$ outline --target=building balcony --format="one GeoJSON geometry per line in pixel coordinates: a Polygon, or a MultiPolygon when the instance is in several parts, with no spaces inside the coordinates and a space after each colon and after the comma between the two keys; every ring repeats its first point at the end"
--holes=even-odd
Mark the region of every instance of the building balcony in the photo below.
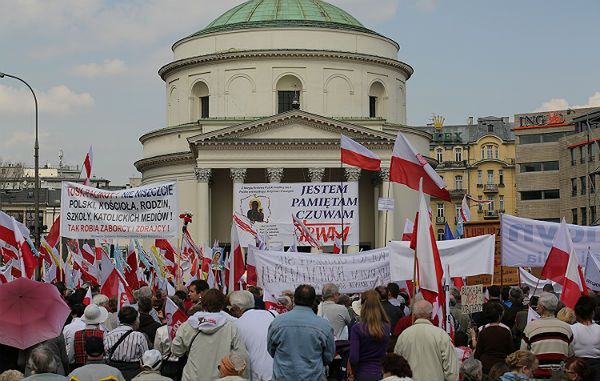
{"type": "Polygon", "coordinates": [[[455,189],[453,190],[449,190],[449,191],[451,198],[456,199],[462,199],[466,193],[467,192],[466,189],[455,189]]]}
{"type": "Polygon", "coordinates": [[[499,212],[496,210],[492,210],[494,211],[486,210],[484,216],[484,220],[492,220],[499,219],[499,212]]]}
{"type": "Polygon", "coordinates": [[[467,162],[468,161],[465,160],[461,161],[444,161],[439,163],[436,169],[465,169],[467,166],[467,162]]]}
{"type": "Polygon", "coordinates": [[[441,216],[436,216],[436,217],[435,221],[437,225],[445,225],[446,221],[446,218],[443,216],[439,217],[441,216]]]}
{"type": "Polygon", "coordinates": [[[484,184],[483,189],[485,194],[486,193],[498,193],[498,184],[484,184]]]}

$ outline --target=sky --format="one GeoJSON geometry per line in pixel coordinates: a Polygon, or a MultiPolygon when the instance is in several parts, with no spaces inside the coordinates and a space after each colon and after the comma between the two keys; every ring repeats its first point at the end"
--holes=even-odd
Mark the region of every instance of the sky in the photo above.
{"type": "MultiPolygon", "coordinates": [[[[94,175],[110,179],[114,185],[124,185],[132,176],[140,176],[132,163],[142,157],[142,147],[138,139],[143,133],[164,127],[166,107],[164,83],[157,74],[159,68],[170,61],[172,43],[202,28],[242,0],[0,0],[0,71],[23,77],[34,89],[39,100],[40,164],[58,165],[59,151],[63,151],[65,164],[80,165],[91,144],[94,152],[94,175]]],[[[600,2],[593,0],[570,1],[556,0],[330,0],[356,17],[366,26],[400,43],[399,59],[416,69],[407,84],[408,125],[426,125],[433,114],[445,116],[446,124],[464,124],[469,116],[513,116],[517,113],[600,105],[600,51],[598,47],[597,16],[600,12],[600,2]]],[[[19,82],[4,77],[0,82],[0,160],[33,164],[34,113],[31,94],[19,82]]]]}

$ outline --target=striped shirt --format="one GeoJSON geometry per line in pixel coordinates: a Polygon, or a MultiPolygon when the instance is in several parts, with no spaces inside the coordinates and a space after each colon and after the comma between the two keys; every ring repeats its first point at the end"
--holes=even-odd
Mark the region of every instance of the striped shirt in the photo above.
{"type": "MultiPolygon", "coordinates": [[[[144,334],[140,332],[132,332],[123,340],[115,350],[111,359],[115,361],[120,361],[131,362],[140,361],[144,352],[148,350],[148,340],[144,334]]],[[[121,325],[104,336],[104,346],[107,359],[109,355],[109,351],[116,342],[128,331],[134,330],[131,326],[121,325]]]]}
{"type": "Polygon", "coordinates": [[[543,317],[527,324],[523,333],[521,349],[527,349],[535,354],[539,362],[539,367],[535,372],[535,376],[539,378],[549,378],[552,374],[552,369],[556,369],[560,368],[562,362],[573,355],[573,350],[572,346],[573,334],[570,325],[553,317],[543,317]]]}

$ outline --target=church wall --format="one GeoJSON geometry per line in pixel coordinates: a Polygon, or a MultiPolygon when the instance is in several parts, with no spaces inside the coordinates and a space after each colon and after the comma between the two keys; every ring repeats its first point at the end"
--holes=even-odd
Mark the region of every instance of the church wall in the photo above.
{"type": "Polygon", "coordinates": [[[224,52],[271,49],[303,49],[360,53],[395,59],[397,59],[399,48],[398,44],[391,40],[378,35],[342,30],[329,30],[321,28],[291,28],[287,29],[279,28],[274,31],[273,29],[254,29],[224,32],[201,36],[177,43],[173,46],[174,60],[224,52]]]}

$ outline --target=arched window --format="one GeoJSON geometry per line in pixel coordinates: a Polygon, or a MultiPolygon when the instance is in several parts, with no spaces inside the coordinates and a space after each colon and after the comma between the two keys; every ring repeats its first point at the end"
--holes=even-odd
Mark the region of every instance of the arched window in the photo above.
{"type": "Polygon", "coordinates": [[[437,147],[435,153],[436,151],[436,160],[439,162],[437,163],[442,163],[443,161],[443,148],[441,147],[437,147]]]}
{"type": "Polygon", "coordinates": [[[378,117],[382,117],[384,112],[384,108],[385,88],[381,82],[374,82],[371,86],[369,90],[369,117],[373,118],[378,117]]]}
{"type": "Polygon", "coordinates": [[[280,78],[276,84],[277,96],[277,112],[280,113],[292,110],[293,109],[300,109],[302,89],[302,83],[296,76],[289,74],[280,78]]]}
{"type": "Polygon", "coordinates": [[[193,85],[191,92],[192,98],[192,121],[195,121],[199,119],[207,118],[210,116],[209,103],[209,89],[206,83],[202,82],[198,82],[193,85]]]}

